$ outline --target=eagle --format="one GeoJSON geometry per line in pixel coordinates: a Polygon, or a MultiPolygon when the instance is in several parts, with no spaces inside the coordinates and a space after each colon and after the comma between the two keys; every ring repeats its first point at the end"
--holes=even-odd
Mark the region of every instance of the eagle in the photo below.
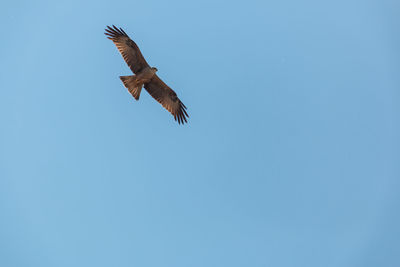
{"type": "Polygon", "coordinates": [[[151,67],[146,61],[137,45],[125,32],[122,28],[118,28],[112,24],[112,27],[108,26],[105,30],[105,34],[107,38],[113,41],[126,63],[135,75],[125,76],[120,76],[121,81],[135,99],[139,101],[140,94],[143,86],[147,91],[148,93],[173,115],[175,120],[180,124],[188,123],[187,122],[188,113],[186,111],[186,107],[180,100],[175,92],[159,78],[156,72],[158,71],[156,67],[151,67]]]}

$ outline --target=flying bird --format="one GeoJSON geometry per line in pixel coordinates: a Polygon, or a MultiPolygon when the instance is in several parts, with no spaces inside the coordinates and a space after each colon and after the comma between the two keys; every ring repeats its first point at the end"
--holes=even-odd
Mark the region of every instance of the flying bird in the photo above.
{"type": "Polygon", "coordinates": [[[129,37],[122,28],[118,28],[113,25],[113,27],[107,26],[105,33],[108,39],[112,40],[118,49],[126,63],[135,75],[127,76],[119,76],[124,85],[136,100],[139,100],[140,94],[143,86],[147,91],[148,93],[173,115],[175,120],[177,120],[179,124],[183,124],[187,122],[187,117],[189,117],[186,111],[186,106],[181,102],[176,93],[157,76],[156,72],[158,71],[156,67],[151,67],[146,61],[136,43],[131,39],[129,37]]]}

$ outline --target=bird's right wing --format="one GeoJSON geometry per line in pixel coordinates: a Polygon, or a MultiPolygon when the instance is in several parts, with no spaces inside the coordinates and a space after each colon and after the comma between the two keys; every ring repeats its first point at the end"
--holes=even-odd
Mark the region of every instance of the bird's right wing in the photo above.
{"type": "Polygon", "coordinates": [[[117,47],[123,58],[130,68],[135,74],[147,67],[150,67],[144,58],[140,50],[135,42],[129,38],[129,36],[120,28],[118,29],[114,24],[112,29],[109,25],[106,30],[105,34],[108,39],[112,40],[117,47]]]}
{"type": "Polygon", "coordinates": [[[175,92],[167,85],[155,74],[149,83],[146,83],[144,86],[150,95],[155,99],[167,110],[173,115],[175,120],[177,120],[179,124],[183,124],[187,122],[188,113],[186,111],[186,107],[180,100],[175,92]]]}

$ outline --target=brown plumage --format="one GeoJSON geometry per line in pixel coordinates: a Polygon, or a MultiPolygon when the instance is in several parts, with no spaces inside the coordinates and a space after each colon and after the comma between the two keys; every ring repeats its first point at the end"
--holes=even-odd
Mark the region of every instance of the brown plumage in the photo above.
{"type": "Polygon", "coordinates": [[[178,122],[184,124],[187,120],[188,114],[187,114],[185,105],[180,101],[175,92],[158,77],[155,73],[157,69],[151,67],[146,61],[136,43],[132,40],[129,37],[121,28],[118,28],[113,25],[112,27],[107,26],[106,32],[107,38],[113,41],[127,64],[135,75],[131,76],[120,76],[121,79],[124,85],[134,97],[137,101],[139,99],[140,93],[143,86],[153,98],[157,100],[161,105],[171,113],[178,122]]]}

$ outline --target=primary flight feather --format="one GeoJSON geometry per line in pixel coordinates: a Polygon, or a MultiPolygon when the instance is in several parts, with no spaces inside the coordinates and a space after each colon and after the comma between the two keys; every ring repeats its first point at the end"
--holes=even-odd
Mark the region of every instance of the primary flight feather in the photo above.
{"type": "Polygon", "coordinates": [[[136,43],[132,40],[129,37],[122,28],[118,28],[113,25],[113,27],[107,26],[106,32],[107,38],[113,41],[127,64],[135,75],[127,76],[119,76],[125,86],[136,100],[139,100],[140,94],[143,86],[147,91],[148,93],[173,115],[175,120],[177,120],[179,124],[183,124],[187,122],[187,117],[189,117],[186,111],[186,107],[177,96],[175,92],[160,79],[156,74],[157,68],[151,67],[146,61],[136,43]]]}

